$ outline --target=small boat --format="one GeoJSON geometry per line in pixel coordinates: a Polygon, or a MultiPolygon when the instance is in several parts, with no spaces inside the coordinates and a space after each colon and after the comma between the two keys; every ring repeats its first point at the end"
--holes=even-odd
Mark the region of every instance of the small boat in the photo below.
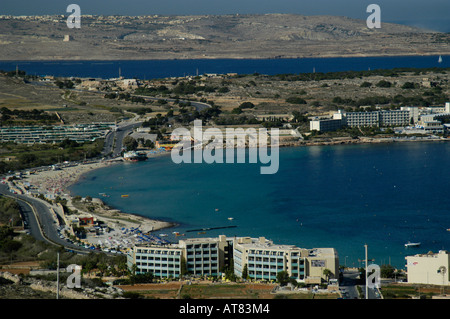
{"type": "Polygon", "coordinates": [[[233,217],[228,217],[228,221],[229,219],[230,221],[234,219],[233,217]]]}
{"type": "Polygon", "coordinates": [[[416,247],[420,246],[421,243],[420,242],[412,243],[408,241],[409,242],[405,244],[405,247],[416,247]]]}
{"type": "Polygon", "coordinates": [[[438,63],[442,63],[443,61],[442,56],[439,56],[438,63]]]}
{"type": "Polygon", "coordinates": [[[130,195],[121,195],[122,198],[126,198],[130,195]]]}

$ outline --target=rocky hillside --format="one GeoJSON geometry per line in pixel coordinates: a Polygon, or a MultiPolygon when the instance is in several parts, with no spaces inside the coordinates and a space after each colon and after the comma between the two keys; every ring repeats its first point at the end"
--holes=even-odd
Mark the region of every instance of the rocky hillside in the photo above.
{"type": "Polygon", "coordinates": [[[82,16],[80,29],[68,29],[65,16],[22,17],[0,17],[0,60],[31,60],[80,59],[89,60],[130,59],[215,58],[285,58],[310,57],[445,54],[450,54],[450,35],[394,24],[382,23],[382,29],[368,29],[366,21],[334,16],[307,16],[284,14],[269,14],[265,15],[173,16],[147,16],[137,17],[115,16],[82,16]]]}

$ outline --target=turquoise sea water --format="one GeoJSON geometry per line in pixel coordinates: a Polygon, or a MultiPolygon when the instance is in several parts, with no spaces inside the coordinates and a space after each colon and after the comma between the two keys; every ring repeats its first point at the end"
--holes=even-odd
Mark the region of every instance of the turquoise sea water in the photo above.
{"type": "Polygon", "coordinates": [[[406,255],[450,248],[450,232],[445,230],[450,227],[450,167],[448,163],[450,156],[450,145],[446,142],[418,142],[363,145],[318,146],[280,149],[279,171],[273,175],[259,175],[260,164],[174,164],[169,156],[152,158],[145,162],[125,163],[91,172],[70,189],[73,193],[85,196],[100,197],[98,193],[106,193],[110,197],[101,197],[106,203],[126,212],[179,223],[177,227],[156,232],[156,234],[167,233],[173,241],[178,239],[170,234],[174,231],[185,233],[186,237],[215,236],[220,234],[257,237],[263,236],[281,244],[293,244],[304,248],[333,247],[337,249],[342,265],[359,266],[364,257],[364,244],[368,244],[369,258],[373,258],[378,265],[390,263],[399,268],[404,268],[406,255]],[[232,225],[238,227],[207,231],[203,234],[189,230],[212,227],[223,227],[232,225]],[[417,248],[404,248],[406,241],[423,243],[417,248]],[[129,198],[122,198],[121,194],[128,194],[129,198]]]}

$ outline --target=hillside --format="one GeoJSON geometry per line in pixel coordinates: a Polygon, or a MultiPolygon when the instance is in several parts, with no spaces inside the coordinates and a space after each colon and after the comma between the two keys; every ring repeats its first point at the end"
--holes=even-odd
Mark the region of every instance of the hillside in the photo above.
{"type": "Polygon", "coordinates": [[[396,24],[383,23],[381,29],[369,29],[366,25],[366,21],[334,16],[307,16],[284,14],[261,15],[147,16],[138,17],[116,16],[82,16],[81,29],[68,29],[65,16],[19,17],[4,16],[0,18],[0,60],[56,60],[60,59],[75,60],[158,59],[235,58],[279,58],[357,56],[450,54],[450,35],[396,24]],[[63,41],[66,35],[71,37],[70,41],[63,41]]]}

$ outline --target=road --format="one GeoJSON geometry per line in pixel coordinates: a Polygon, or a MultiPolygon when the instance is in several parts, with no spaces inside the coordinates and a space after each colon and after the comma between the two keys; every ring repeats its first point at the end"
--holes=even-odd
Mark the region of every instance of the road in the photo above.
{"type": "MultiPolygon", "coordinates": [[[[119,123],[116,131],[111,131],[106,135],[105,140],[103,154],[105,156],[116,157],[121,155],[123,144],[123,138],[127,136],[134,128],[141,126],[143,122],[136,119],[120,123],[119,123]]],[[[195,107],[199,111],[211,107],[209,104],[194,101],[190,101],[191,105],[195,107]]],[[[138,96],[147,99],[154,100],[158,100],[162,98],[154,98],[146,96],[138,96]]],[[[163,100],[170,101],[174,101],[174,99],[166,98],[163,100]]]]}
{"type": "Polygon", "coordinates": [[[63,246],[67,249],[82,253],[86,253],[92,251],[78,246],[60,237],[58,230],[58,225],[54,219],[50,209],[50,205],[38,199],[28,197],[24,195],[16,194],[11,193],[6,184],[0,184],[0,195],[7,196],[16,199],[17,203],[19,204],[24,221],[25,227],[34,238],[38,240],[45,241],[54,245],[63,246]]]}
{"type": "MultiPolygon", "coordinates": [[[[24,220],[25,228],[36,240],[46,241],[53,244],[63,246],[67,249],[82,253],[92,252],[92,250],[80,247],[60,237],[58,228],[58,224],[55,220],[51,211],[50,205],[41,200],[18,194],[11,193],[6,184],[0,184],[0,195],[11,197],[15,199],[19,205],[24,220]]],[[[108,132],[105,138],[103,156],[114,157],[120,156],[123,148],[123,139],[135,128],[141,126],[143,122],[136,119],[117,124],[117,130],[108,132]]],[[[205,103],[191,101],[191,105],[199,111],[212,106],[205,103]]],[[[161,98],[155,98],[144,96],[144,98],[157,100],[161,98]]],[[[33,82],[32,84],[43,85],[38,82],[33,82]]],[[[164,99],[168,101],[173,101],[173,99],[164,99]]]]}
{"type": "Polygon", "coordinates": [[[112,131],[108,132],[105,138],[103,154],[106,156],[110,155],[111,157],[115,157],[120,156],[122,150],[123,144],[122,144],[124,137],[128,135],[133,129],[142,125],[142,122],[129,122],[121,124],[119,123],[116,131],[112,131]]]}
{"type": "Polygon", "coordinates": [[[359,295],[358,291],[356,287],[357,280],[359,277],[359,271],[345,270],[343,274],[343,278],[339,286],[340,291],[344,299],[358,299],[359,295]]]}

